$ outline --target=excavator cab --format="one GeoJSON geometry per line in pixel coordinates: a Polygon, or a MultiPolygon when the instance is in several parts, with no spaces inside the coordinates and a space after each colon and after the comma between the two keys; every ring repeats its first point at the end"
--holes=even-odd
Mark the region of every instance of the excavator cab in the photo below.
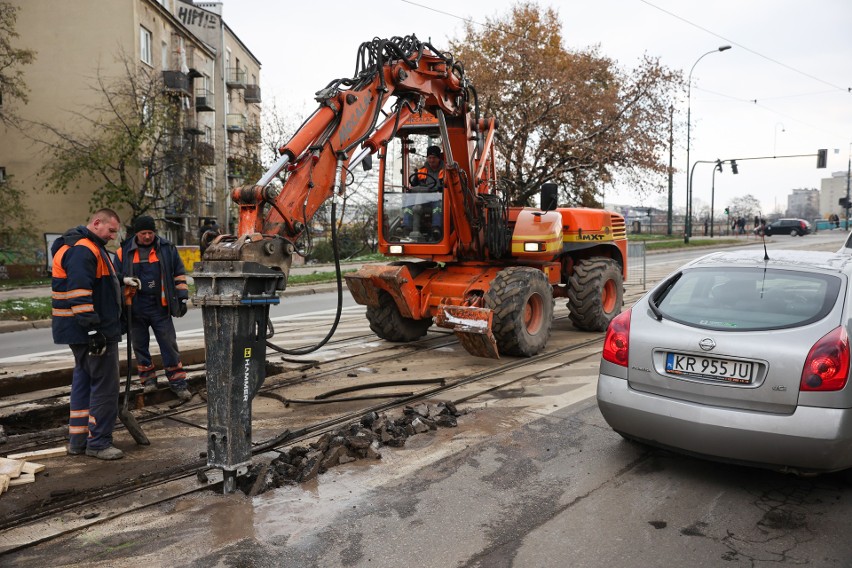
{"type": "MultiPolygon", "coordinates": [[[[428,149],[433,148],[432,152],[443,147],[436,121],[423,125],[409,126],[389,141],[381,157],[379,187],[379,214],[381,220],[379,234],[380,250],[386,254],[408,254],[426,256],[446,254],[450,252],[449,236],[450,218],[445,192],[443,169],[436,175],[425,170],[428,149]]],[[[442,169],[445,163],[441,160],[442,169]]]]}

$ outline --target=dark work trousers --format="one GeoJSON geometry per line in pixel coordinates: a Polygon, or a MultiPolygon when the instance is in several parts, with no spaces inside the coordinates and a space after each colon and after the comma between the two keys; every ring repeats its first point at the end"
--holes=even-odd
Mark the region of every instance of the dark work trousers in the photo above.
{"type": "Polygon", "coordinates": [[[153,331],[161,353],[163,363],[170,386],[177,389],[186,388],[186,375],[183,370],[180,358],[174,325],[167,308],[161,304],[160,296],[154,295],[137,294],[134,299],[132,310],[132,342],[142,383],[157,379],[149,348],[150,339],[149,328],[153,331]]]}
{"type": "Polygon", "coordinates": [[[90,355],[86,344],[70,344],[75,360],[70,398],[69,445],[75,449],[83,449],[102,450],[112,445],[112,435],[118,412],[119,378],[119,366],[118,343],[109,342],[103,355],[97,356],[90,355]]]}

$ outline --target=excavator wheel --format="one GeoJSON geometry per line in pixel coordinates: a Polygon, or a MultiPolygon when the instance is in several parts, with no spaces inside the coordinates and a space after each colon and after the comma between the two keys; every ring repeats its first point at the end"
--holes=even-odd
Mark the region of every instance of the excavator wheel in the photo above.
{"type": "Polygon", "coordinates": [[[498,272],[484,298],[485,307],[493,311],[492,331],[500,354],[522,356],[533,356],[544,348],[550,335],[554,306],[552,288],[543,272],[537,269],[528,267],[511,267],[498,272]]]}
{"type": "Polygon", "coordinates": [[[570,319],[578,329],[590,331],[605,331],[610,321],[620,313],[623,303],[623,281],[621,268],[617,262],[611,259],[602,257],[595,257],[580,261],[575,265],[574,273],[569,280],[569,297],[570,319]]]}
{"type": "Polygon", "coordinates": [[[366,315],[370,325],[370,329],[380,338],[394,342],[409,342],[414,341],[425,335],[433,322],[431,317],[417,320],[402,316],[392,297],[386,291],[381,291],[379,295],[379,307],[374,307],[367,306],[366,315]]]}

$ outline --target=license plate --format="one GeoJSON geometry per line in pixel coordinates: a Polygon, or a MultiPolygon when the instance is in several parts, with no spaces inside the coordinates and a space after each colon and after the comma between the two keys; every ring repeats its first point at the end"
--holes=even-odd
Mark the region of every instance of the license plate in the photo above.
{"type": "Polygon", "coordinates": [[[741,384],[749,384],[753,382],[755,366],[753,362],[732,360],[671,353],[667,353],[665,368],[666,372],[670,374],[697,377],[711,380],[741,384]]]}

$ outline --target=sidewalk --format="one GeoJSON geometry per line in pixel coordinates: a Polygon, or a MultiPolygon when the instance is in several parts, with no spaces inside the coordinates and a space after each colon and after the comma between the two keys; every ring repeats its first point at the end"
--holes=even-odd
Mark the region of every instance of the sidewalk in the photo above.
{"type": "MultiPolygon", "coordinates": [[[[0,290],[0,301],[15,299],[40,298],[51,296],[51,286],[30,286],[26,287],[0,290]]],[[[289,285],[280,296],[287,297],[332,292],[336,290],[336,281],[326,283],[289,285]]],[[[23,321],[0,321],[0,334],[10,332],[50,327],[51,319],[23,321]]],[[[303,265],[291,267],[290,275],[309,275],[317,273],[333,273],[335,268],[333,264],[319,264],[315,265],[303,265]]],[[[341,263],[341,270],[352,269],[358,269],[365,264],[373,263],[341,263]]],[[[346,285],[344,281],[344,290],[346,290],[346,285]]],[[[193,307],[190,301],[189,307],[193,307]]]]}

